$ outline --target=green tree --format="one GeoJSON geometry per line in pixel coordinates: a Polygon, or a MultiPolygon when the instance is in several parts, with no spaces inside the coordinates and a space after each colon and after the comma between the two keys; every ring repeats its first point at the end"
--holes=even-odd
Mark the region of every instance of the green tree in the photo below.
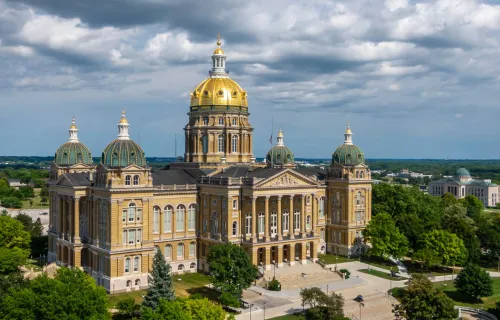
{"type": "Polygon", "coordinates": [[[40,276],[28,282],[26,287],[19,290],[9,290],[4,298],[0,307],[0,318],[5,319],[21,319],[31,320],[42,319],[46,320],[67,319],[75,320],[80,319],[96,320],[99,319],[110,319],[110,315],[107,307],[108,298],[104,288],[96,285],[95,280],[78,269],[59,268],[54,279],[49,278],[45,275],[40,276]]]}
{"type": "Polygon", "coordinates": [[[20,213],[13,218],[15,219],[22,223],[24,230],[30,233],[31,237],[37,237],[42,235],[43,229],[40,218],[39,219],[38,217],[36,221],[33,221],[32,217],[29,215],[25,213],[20,213]]]}
{"type": "Polygon", "coordinates": [[[140,308],[140,305],[136,303],[134,298],[128,298],[118,302],[116,307],[123,319],[133,319],[137,318],[136,315],[140,308]]]}
{"type": "Polygon", "coordinates": [[[427,248],[425,249],[419,250],[414,253],[412,257],[413,262],[418,262],[422,264],[421,266],[426,268],[427,269],[440,265],[442,260],[441,258],[436,251],[427,248]]]}
{"type": "Polygon", "coordinates": [[[470,217],[476,222],[479,218],[484,209],[484,207],[483,202],[473,195],[467,195],[466,197],[459,200],[460,203],[466,208],[467,214],[470,217]]]}
{"type": "Polygon", "coordinates": [[[363,233],[365,240],[371,243],[370,254],[384,258],[388,255],[398,258],[403,257],[408,251],[408,241],[404,234],[401,233],[396,226],[394,221],[390,215],[386,213],[380,213],[370,221],[363,233]]]}
{"type": "Polygon", "coordinates": [[[149,287],[145,296],[142,304],[144,307],[148,307],[154,310],[156,309],[159,303],[160,299],[171,300],[175,299],[174,291],[172,286],[171,269],[170,265],[166,262],[161,250],[157,248],[153,261],[153,268],[148,277],[148,281],[149,287]]]}
{"type": "Polygon", "coordinates": [[[148,307],[143,307],[141,318],[143,320],[226,320],[234,320],[234,316],[231,315],[228,317],[227,313],[223,310],[221,306],[213,303],[204,297],[203,299],[180,299],[169,301],[162,298],[159,302],[158,307],[154,310],[148,307]]]}
{"type": "Polygon", "coordinates": [[[209,252],[207,261],[210,267],[210,276],[212,283],[215,287],[220,289],[222,293],[226,292],[240,296],[243,290],[249,288],[256,278],[257,274],[257,268],[253,265],[245,251],[240,246],[229,243],[213,246],[209,252]]]}
{"type": "Polygon", "coordinates": [[[13,208],[17,209],[22,208],[22,203],[19,198],[18,198],[14,196],[9,196],[1,198],[1,203],[3,207],[9,208],[13,208]]]}
{"type": "Polygon", "coordinates": [[[343,308],[345,303],[342,295],[332,292],[329,296],[320,289],[321,288],[314,287],[310,288],[305,288],[301,290],[300,294],[304,305],[309,305],[310,307],[306,314],[306,318],[312,320],[343,320],[348,318],[344,316],[343,308]]]}
{"type": "Polygon", "coordinates": [[[443,215],[442,224],[445,230],[455,234],[461,239],[462,239],[468,252],[468,262],[475,262],[479,261],[481,255],[480,242],[476,234],[476,230],[475,221],[471,218],[467,216],[466,208],[457,203],[446,208],[443,215]]]}
{"type": "Polygon", "coordinates": [[[441,200],[444,208],[446,208],[452,205],[454,205],[458,203],[458,201],[451,193],[447,192],[448,193],[444,193],[441,197],[441,200]]]}
{"type": "Polygon", "coordinates": [[[25,199],[26,198],[33,198],[35,196],[33,187],[29,186],[23,186],[19,188],[19,190],[25,199]]]}
{"type": "Polygon", "coordinates": [[[29,249],[30,241],[30,234],[24,230],[23,224],[15,219],[8,216],[0,216],[0,247],[11,248],[17,247],[23,249],[29,249]]]}
{"type": "Polygon", "coordinates": [[[400,315],[409,320],[418,320],[422,319],[431,320],[450,320],[458,318],[458,311],[454,309],[454,302],[445,294],[441,290],[435,289],[429,280],[420,276],[414,276],[410,284],[403,292],[400,299],[400,304],[396,308],[400,315]]]}
{"type": "Polygon", "coordinates": [[[24,280],[23,274],[18,270],[15,271],[6,275],[0,275],[0,307],[1,307],[3,299],[7,296],[10,290],[14,291],[18,291],[24,288],[28,285],[28,281],[24,280]]]}
{"type": "Polygon", "coordinates": [[[436,256],[440,257],[440,264],[444,266],[452,266],[464,263],[467,259],[467,251],[463,243],[463,241],[454,234],[444,230],[434,230],[423,235],[420,244],[420,250],[433,250],[436,256]]]}
{"type": "Polygon", "coordinates": [[[489,274],[484,270],[480,267],[476,265],[468,265],[460,272],[454,282],[456,287],[459,292],[468,297],[477,301],[481,297],[485,297],[493,295],[493,285],[492,280],[489,274]]]}
{"type": "Polygon", "coordinates": [[[0,274],[9,274],[17,271],[19,267],[25,263],[29,255],[29,251],[21,249],[16,247],[12,248],[8,248],[0,247],[0,274]]]}

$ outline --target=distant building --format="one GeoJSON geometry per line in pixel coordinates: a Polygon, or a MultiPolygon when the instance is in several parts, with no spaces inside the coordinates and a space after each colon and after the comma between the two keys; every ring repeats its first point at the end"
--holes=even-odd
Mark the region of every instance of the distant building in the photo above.
{"type": "Polygon", "coordinates": [[[428,188],[429,194],[436,196],[440,196],[447,192],[453,194],[458,200],[468,195],[474,195],[482,201],[485,207],[489,207],[496,206],[498,199],[498,193],[499,189],[496,184],[492,183],[490,179],[484,180],[479,180],[473,179],[468,170],[464,168],[459,168],[453,177],[446,177],[440,180],[434,181],[430,183],[428,188]]]}
{"type": "Polygon", "coordinates": [[[19,189],[20,187],[27,186],[32,186],[33,188],[34,184],[31,182],[27,184],[21,182],[20,179],[8,179],[9,186],[12,188],[19,189]]]}

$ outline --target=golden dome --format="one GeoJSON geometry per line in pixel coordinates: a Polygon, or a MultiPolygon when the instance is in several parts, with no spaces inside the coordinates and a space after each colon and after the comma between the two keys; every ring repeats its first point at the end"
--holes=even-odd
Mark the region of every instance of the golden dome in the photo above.
{"type": "Polygon", "coordinates": [[[222,48],[218,47],[217,47],[213,53],[214,54],[224,54],[224,52],[222,48]]]}
{"type": "Polygon", "coordinates": [[[217,105],[222,106],[233,106],[246,107],[248,106],[247,99],[247,93],[233,80],[228,77],[210,77],[200,83],[191,94],[191,101],[190,106],[213,106],[217,105]]]}
{"type": "Polygon", "coordinates": [[[122,115],[120,120],[119,123],[124,124],[128,124],[128,120],[126,118],[125,114],[125,110],[122,110],[122,115]]]}
{"type": "Polygon", "coordinates": [[[71,123],[70,129],[77,129],[74,116],[73,115],[72,121],[72,125],[71,123]]]}

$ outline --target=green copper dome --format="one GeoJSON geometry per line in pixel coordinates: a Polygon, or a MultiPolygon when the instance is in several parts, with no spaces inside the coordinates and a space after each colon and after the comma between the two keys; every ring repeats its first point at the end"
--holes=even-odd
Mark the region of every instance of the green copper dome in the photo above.
{"type": "Polygon", "coordinates": [[[462,168],[457,169],[456,173],[455,171],[455,176],[461,177],[459,176],[465,176],[469,177],[471,176],[469,171],[466,169],[462,167],[462,168]]]}
{"type": "Polygon", "coordinates": [[[109,144],[105,149],[102,154],[102,158],[101,160],[102,164],[108,167],[125,167],[134,164],[141,167],[146,167],[146,161],[144,152],[138,144],[131,140],[124,140],[116,139],[109,144]]]}
{"type": "Polygon", "coordinates": [[[365,158],[363,153],[357,146],[353,145],[347,145],[345,144],[338,147],[335,151],[332,156],[332,163],[353,165],[364,164],[365,158]]]}
{"type": "Polygon", "coordinates": [[[78,142],[66,142],[58,148],[55,154],[54,161],[56,164],[62,166],[62,165],[69,166],[79,163],[89,164],[93,164],[91,153],[89,149],[82,143],[78,142]]]}
{"type": "Polygon", "coordinates": [[[288,147],[284,146],[276,145],[269,150],[266,157],[266,161],[269,163],[275,164],[277,165],[281,164],[281,165],[294,163],[294,155],[290,149],[288,147]]]}

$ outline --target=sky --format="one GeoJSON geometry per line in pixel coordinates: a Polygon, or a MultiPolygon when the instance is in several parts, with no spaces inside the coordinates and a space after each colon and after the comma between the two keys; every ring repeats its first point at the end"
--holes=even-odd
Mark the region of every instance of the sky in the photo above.
{"type": "Polygon", "coordinates": [[[500,158],[498,143],[498,120],[500,116],[500,1],[458,0],[417,1],[401,0],[251,0],[0,0],[0,155],[52,155],[67,138],[72,116],[76,118],[80,138],[98,157],[109,142],[116,138],[121,109],[126,109],[132,138],[142,146],[147,156],[174,156],[177,136],[177,155],[183,155],[185,125],[189,108],[189,92],[208,76],[217,33],[221,35],[230,76],[248,92],[250,123],[254,126],[254,155],[263,158],[270,147],[269,138],[273,130],[283,129],[285,142],[299,158],[328,158],[343,141],[346,124],[350,122],[354,143],[364,151],[366,158],[426,158],[483,159],[500,158]]]}

